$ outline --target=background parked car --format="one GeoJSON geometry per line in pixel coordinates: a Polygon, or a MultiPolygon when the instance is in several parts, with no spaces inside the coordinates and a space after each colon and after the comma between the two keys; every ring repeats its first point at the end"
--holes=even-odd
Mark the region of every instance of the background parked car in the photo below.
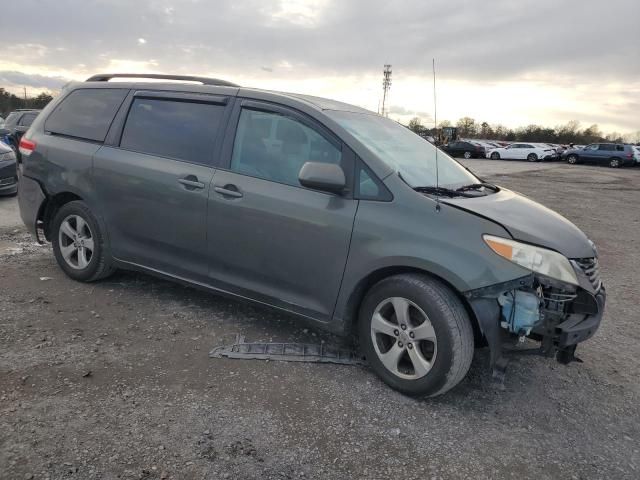
{"type": "Polygon", "coordinates": [[[519,159],[534,162],[545,160],[552,160],[558,157],[555,149],[547,145],[524,143],[513,143],[513,144],[500,148],[496,148],[487,152],[486,157],[494,160],[503,159],[519,159]]]}
{"type": "Polygon", "coordinates": [[[605,164],[613,168],[617,168],[626,165],[635,164],[634,148],[630,145],[610,143],[594,143],[580,149],[571,149],[564,152],[563,156],[569,164],[588,163],[605,164]]]}
{"type": "Polygon", "coordinates": [[[0,142],[0,195],[15,195],[17,192],[17,167],[16,156],[12,149],[5,145],[4,143],[0,142]]]}
{"type": "Polygon", "coordinates": [[[484,146],[476,142],[466,141],[454,141],[440,147],[441,149],[453,157],[476,158],[484,158],[486,151],[484,146]]]}
{"type": "Polygon", "coordinates": [[[632,148],[634,156],[635,162],[636,164],[640,164],[640,146],[633,146],[632,148]]]}
{"type": "Polygon", "coordinates": [[[18,148],[21,137],[29,128],[41,110],[25,109],[11,112],[6,119],[4,124],[0,130],[0,139],[6,144],[13,149],[19,160],[19,153],[18,148]]]}

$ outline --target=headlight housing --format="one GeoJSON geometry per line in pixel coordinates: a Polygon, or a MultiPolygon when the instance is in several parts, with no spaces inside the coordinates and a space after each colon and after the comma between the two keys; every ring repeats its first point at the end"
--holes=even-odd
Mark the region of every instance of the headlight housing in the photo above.
{"type": "Polygon", "coordinates": [[[490,235],[483,235],[484,242],[497,254],[508,260],[532,271],[551,278],[575,285],[580,285],[574,270],[569,261],[564,255],[554,251],[504,238],[490,235]]]}

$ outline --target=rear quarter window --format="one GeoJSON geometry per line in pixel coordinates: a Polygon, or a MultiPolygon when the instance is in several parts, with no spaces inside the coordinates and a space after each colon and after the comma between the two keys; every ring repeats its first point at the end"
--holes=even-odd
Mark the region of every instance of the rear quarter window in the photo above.
{"type": "Polygon", "coordinates": [[[126,89],[77,89],[64,98],[45,121],[45,130],[49,132],[99,142],[103,142],[114,117],[128,92],[126,89]]]}

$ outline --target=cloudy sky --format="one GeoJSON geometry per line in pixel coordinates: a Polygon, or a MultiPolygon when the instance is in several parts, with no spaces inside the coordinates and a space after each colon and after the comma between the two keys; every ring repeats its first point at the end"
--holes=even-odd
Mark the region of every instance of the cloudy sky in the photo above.
{"type": "Polygon", "coordinates": [[[393,64],[393,77],[389,103],[391,117],[405,122],[417,115],[426,123],[432,122],[433,107],[431,61],[435,56],[438,81],[438,118],[454,121],[464,115],[513,127],[533,123],[556,125],[577,119],[584,127],[596,122],[605,131],[630,132],[640,130],[640,0],[158,0],[23,0],[2,3],[0,86],[19,93],[24,85],[34,94],[43,89],[57,89],[70,79],[80,80],[99,72],[153,72],[208,75],[224,78],[246,86],[307,93],[339,99],[376,111],[381,97],[382,65],[393,64]]]}

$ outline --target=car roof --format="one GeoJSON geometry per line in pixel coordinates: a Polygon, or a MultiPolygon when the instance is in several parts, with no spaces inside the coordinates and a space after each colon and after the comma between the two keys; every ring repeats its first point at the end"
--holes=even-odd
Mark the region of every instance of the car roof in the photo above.
{"type": "Polygon", "coordinates": [[[225,80],[221,80],[212,78],[170,75],[142,74],[102,74],[93,76],[84,82],[73,82],[67,86],[71,88],[104,87],[112,88],[116,85],[121,88],[157,90],[168,90],[203,93],[221,93],[229,95],[234,91],[236,96],[252,96],[258,98],[268,96],[270,100],[274,100],[278,97],[284,100],[292,100],[296,102],[301,102],[308,106],[318,110],[332,110],[358,113],[375,114],[375,112],[353,105],[335,100],[311,95],[254,88],[241,87],[225,80]],[[154,81],[125,81],[126,78],[152,79],[154,81]],[[114,78],[119,78],[118,82],[108,82],[114,78]],[[155,81],[162,79],[170,80],[169,82],[155,81]],[[201,82],[201,85],[193,82],[201,82]]]}

